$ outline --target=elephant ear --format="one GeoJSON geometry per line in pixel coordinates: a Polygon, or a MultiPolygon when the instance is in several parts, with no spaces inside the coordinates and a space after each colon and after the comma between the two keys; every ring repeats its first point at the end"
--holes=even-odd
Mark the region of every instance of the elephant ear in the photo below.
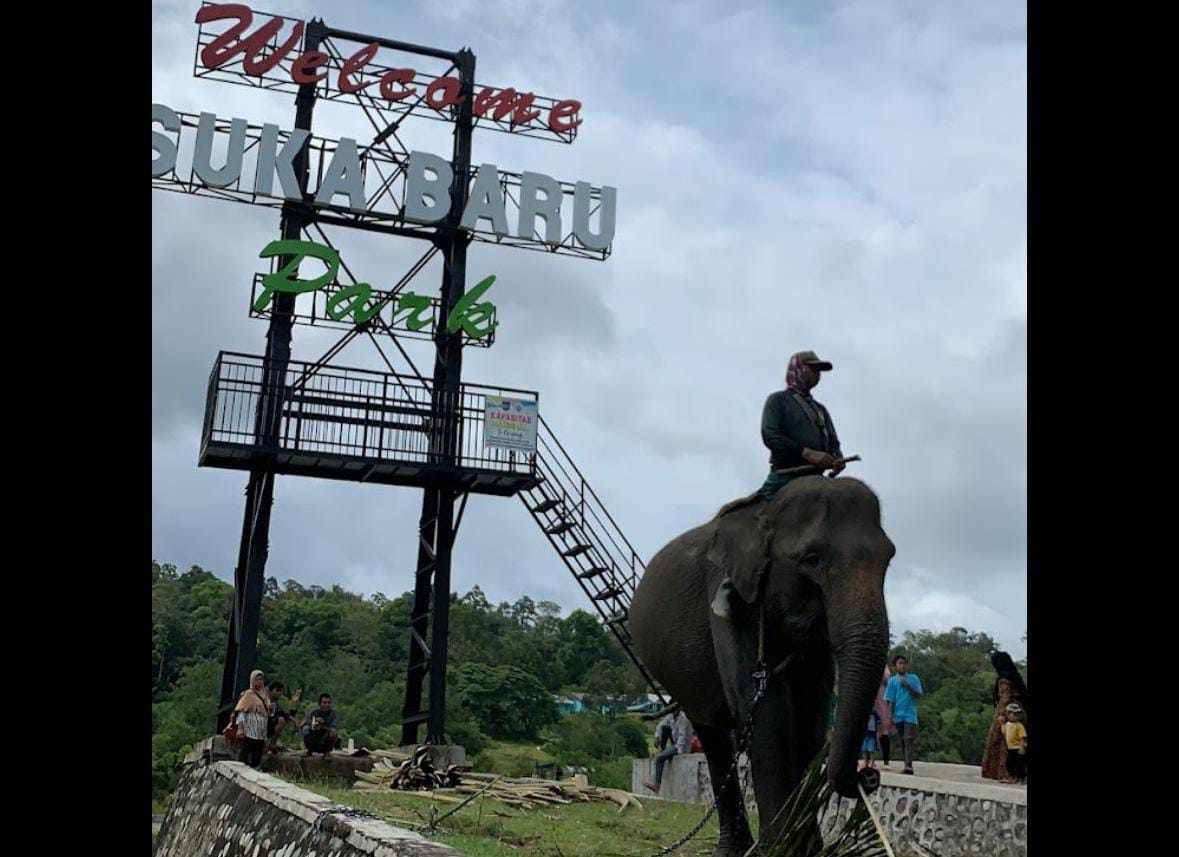
{"type": "Polygon", "coordinates": [[[706,559],[723,573],[736,591],[747,604],[755,604],[761,588],[761,584],[771,564],[770,552],[774,534],[769,520],[759,512],[753,515],[729,515],[718,518],[706,554],[706,559]]]}

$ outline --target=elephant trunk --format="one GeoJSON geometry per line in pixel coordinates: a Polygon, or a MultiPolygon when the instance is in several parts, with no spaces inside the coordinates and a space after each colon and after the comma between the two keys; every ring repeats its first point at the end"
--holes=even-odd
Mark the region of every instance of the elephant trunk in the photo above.
{"type": "Polygon", "coordinates": [[[828,632],[833,646],[838,672],[838,699],[834,734],[827,761],[827,775],[831,785],[843,798],[858,796],[856,769],[871,710],[877,695],[887,653],[888,640],[887,621],[881,585],[873,590],[856,589],[827,599],[828,632]]]}

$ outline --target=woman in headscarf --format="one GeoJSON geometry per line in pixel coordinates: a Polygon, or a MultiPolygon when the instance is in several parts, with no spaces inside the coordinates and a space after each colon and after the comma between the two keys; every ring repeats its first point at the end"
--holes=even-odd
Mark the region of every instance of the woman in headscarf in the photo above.
{"type": "Polygon", "coordinates": [[[234,708],[233,716],[241,732],[242,740],[239,760],[256,769],[260,766],[266,743],[268,718],[272,707],[266,687],[262,670],[254,670],[250,677],[250,687],[242,693],[234,708]]]}
{"type": "Polygon", "coordinates": [[[996,712],[989,731],[981,765],[981,776],[986,779],[1001,780],[1007,778],[1006,762],[1007,748],[1003,730],[1008,704],[1017,704],[1022,708],[1026,724],[1027,700],[1027,687],[1009,654],[999,651],[992,654],[991,663],[997,674],[992,694],[996,712]]]}
{"type": "Polygon", "coordinates": [[[877,731],[877,740],[880,746],[881,759],[884,767],[889,767],[891,747],[890,736],[894,729],[888,704],[884,699],[884,695],[891,672],[886,664],[873,708],[879,718],[880,724],[877,731]]]}

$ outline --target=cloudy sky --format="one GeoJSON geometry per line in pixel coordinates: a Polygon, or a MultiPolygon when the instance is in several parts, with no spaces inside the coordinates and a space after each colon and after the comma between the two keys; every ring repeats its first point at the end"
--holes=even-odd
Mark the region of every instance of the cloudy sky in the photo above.
{"type": "MultiPolygon", "coordinates": [[[[789,354],[809,347],[836,365],[815,393],[831,410],[846,451],[865,459],[848,470],[876,489],[897,554],[885,584],[894,633],[917,628],[984,630],[1019,657],[1026,623],[1026,22],[1023,2],[575,2],[571,0],[461,0],[384,3],[343,0],[268,0],[263,10],[425,45],[476,51],[478,83],[582,100],[584,122],[573,146],[477,131],[474,161],[619,188],[614,255],[602,263],[473,244],[467,283],[494,272],[499,324],[494,347],[465,352],[465,380],[538,390],[544,417],[644,558],[764,479],[768,458],[757,431],[765,395],[780,387],[789,354]]],[[[153,192],[153,557],[184,568],[195,563],[231,580],[240,532],[246,474],[196,467],[207,378],[219,349],[262,353],[266,322],[248,318],[249,285],[261,247],[279,235],[275,209],[153,192]]],[[[420,490],[290,478],[277,482],[268,576],[392,595],[412,589],[420,490]]],[[[461,593],[478,583],[493,601],[531,597],[589,609],[584,597],[518,499],[472,497],[455,547],[454,586],[461,593]]],[[[153,99],[177,110],[293,125],[293,98],[192,78],[197,0],[153,2],[153,99]]],[[[332,234],[357,277],[390,286],[424,249],[417,240],[336,233],[332,234]]],[[[365,119],[354,106],[324,103],[315,109],[318,135],[364,137],[365,119]]],[[[413,148],[447,156],[446,124],[409,120],[402,138],[413,148]]],[[[332,334],[297,326],[294,357],[313,361],[335,341],[332,334]]],[[[372,369],[381,365],[371,342],[356,340],[335,362],[372,369]]],[[[411,288],[435,292],[441,269],[434,262],[411,288]]],[[[429,343],[407,345],[420,368],[432,365],[429,343]]]]}

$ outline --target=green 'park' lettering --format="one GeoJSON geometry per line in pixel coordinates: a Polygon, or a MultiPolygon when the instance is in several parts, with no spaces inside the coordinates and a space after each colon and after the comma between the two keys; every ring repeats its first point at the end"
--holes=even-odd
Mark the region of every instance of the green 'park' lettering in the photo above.
{"type": "MultiPolygon", "coordinates": [[[[279,270],[262,277],[262,288],[253,305],[255,311],[261,312],[268,307],[275,293],[301,294],[315,291],[335,282],[340,266],[339,253],[332,247],[302,240],[277,240],[267,244],[260,254],[260,259],[287,255],[288,261],[279,270]],[[307,258],[317,259],[325,264],[325,272],[314,279],[302,280],[298,278],[299,265],[307,258]]],[[[448,318],[447,332],[454,333],[461,329],[472,339],[482,339],[490,336],[499,323],[493,320],[497,309],[490,301],[478,301],[496,280],[496,275],[490,275],[478,283],[457,302],[448,318]]],[[[367,283],[359,282],[342,288],[327,298],[326,313],[333,321],[343,321],[349,314],[356,325],[367,322],[379,313],[390,301],[371,307],[372,287],[367,283]]],[[[410,331],[419,331],[430,323],[431,298],[408,291],[399,299],[394,316],[394,324],[399,321],[410,331]]]]}
{"type": "Polygon", "coordinates": [[[265,275],[262,279],[263,289],[254,303],[254,310],[261,311],[268,306],[274,292],[297,294],[316,290],[333,281],[337,275],[340,261],[338,252],[329,246],[298,240],[277,240],[269,243],[260,254],[260,258],[289,255],[290,259],[279,271],[265,275]],[[309,256],[324,262],[327,268],[324,274],[312,280],[299,280],[297,276],[300,263],[309,256]]]}
{"type": "Polygon", "coordinates": [[[448,320],[447,331],[453,334],[460,326],[472,339],[480,339],[490,335],[498,325],[497,321],[484,326],[479,325],[494,317],[496,307],[488,301],[477,303],[474,302],[489,289],[496,279],[496,275],[489,275],[463,296],[456,304],[448,320]]]}

